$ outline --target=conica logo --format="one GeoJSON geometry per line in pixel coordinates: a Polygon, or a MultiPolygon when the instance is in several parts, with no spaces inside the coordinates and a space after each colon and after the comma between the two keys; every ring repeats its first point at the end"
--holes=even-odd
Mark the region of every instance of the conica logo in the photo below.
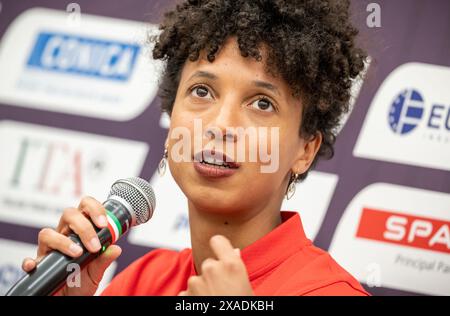
{"type": "Polygon", "coordinates": [[[127,80],[131,74],[134,67],[137,55],[140,49],[137,45],[114,41],[110,41],[64,34],[42,32],[38,35],[33,49],[28,60],[28,66],[39,68],[43,70],[69,73],[106,79],[119,80],[127,80]]]}

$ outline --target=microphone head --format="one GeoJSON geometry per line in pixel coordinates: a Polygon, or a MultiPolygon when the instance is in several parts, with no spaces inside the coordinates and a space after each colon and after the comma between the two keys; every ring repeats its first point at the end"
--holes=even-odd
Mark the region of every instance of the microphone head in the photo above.
{"type": "Polygon", "coordinates": [[[156,202],[153,189],[147,181],[138,177],[132,177],[125,179],[117,180],[112,186],[108,198],[112,196],[117,196],[123,199],[131,206],[135,219],[135,225],[139,225],[148,221],[152,217],[156,202]]]}

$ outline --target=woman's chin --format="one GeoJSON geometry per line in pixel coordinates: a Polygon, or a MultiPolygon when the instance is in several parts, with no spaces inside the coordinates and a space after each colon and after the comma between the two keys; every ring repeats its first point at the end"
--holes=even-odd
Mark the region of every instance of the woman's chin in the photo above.
{"type": "Polygon", "coordinates": [[[218,214],[231,214],[240,212],[241,209],[245,208],[245,205],[242,204],[243,201],[248,201],[248,197],[246,198],[241,195],[243,194],[234,194],[231,192],[222,192],[219,190],[210,188],[207,191],[203,190],[199,192],[190,192],[188,196],[189,201],[200,211],[218,214]]]}

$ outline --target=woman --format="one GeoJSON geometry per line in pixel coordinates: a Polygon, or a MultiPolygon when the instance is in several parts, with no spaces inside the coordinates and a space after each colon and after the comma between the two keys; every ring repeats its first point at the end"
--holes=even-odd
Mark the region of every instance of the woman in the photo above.
{"type": "MultiPolygon", "coordinates": [[[[304,234],[299,214],[295,212],[280,212],[283,198],[293,196],[296,183],[304,179],[319,157],[332,157],[336,128],[343,113],[348,110],[351,82],[362,71],[365,55],[363,51],[355,47],[356,30],[349,21],[349,2],[341,0],[190,0],[178,5],[175,10],[167,13],[161,27],[162,32],[155,40],[153,57],[167,62],[160,90],[163,110],[171,116],[171,124],[160,169],[164,169],[166,161],[175,180],[187,197],[192,247],[179,252],[161,249],[152,251],[136,261],[114,278],[103,294],[108,295],[368,295],[357,281],[334,261],[326,252],[313,246],[304,234]],[[266,169],[269,160],[260,157],[249,159],[262,144],[268,145],[272,168],[266,169]],[[187,130],[193,139],[180,145],[180,129],[187,130]],[[245,154],[238,159],[236,154],[240,145],[245,154]],[[258,133],[247,133],[253,127],[258,133]]],[[[99,252],[100,245],[92,225],[85,216],[89,216],[97,227],[106,227],[105,211],[101,203],[87,196],[77,208],[66,209],[56,230],[43,229],[39,235],[39,246],[37,259],[24,259],[23,270],[31,271],[41,257],[54,248],[73,257],[80,255],[81,249],[66,237],[70,230],[76,232],[90,252],[99,252]]],[[[82,288],[64,288],[58,293],[64,295],[93,295],[108,265],[121,254],[120,247],[113,245],[82,271],[82,288]]]]}

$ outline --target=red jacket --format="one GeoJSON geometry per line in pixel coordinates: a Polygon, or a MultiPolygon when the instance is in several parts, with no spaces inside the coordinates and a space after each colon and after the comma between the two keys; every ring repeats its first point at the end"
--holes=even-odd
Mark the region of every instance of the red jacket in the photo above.
{"type": "MultiPolygon", "coordinates": [[[[357,280],[346,271],[326,252],[314,246],[310,240],[306,238],[299,214],[295,212],[281,212],[282,223],[268,234],[247,247],[241,250],[241,256],[246,266],[251,284],[256,295],[274,296],[283,295],[357,295],[364,296],[369,295],[362,287],[357,280]]],[[[137,260],[116,276],[107,288],[103,291],[102,295],[176,295],[187,288],[187,281],[190,276],[196,275],[191,249],[185,249],[180,252],[162,249],[158,249],[150,252],[137,260]]]]}

